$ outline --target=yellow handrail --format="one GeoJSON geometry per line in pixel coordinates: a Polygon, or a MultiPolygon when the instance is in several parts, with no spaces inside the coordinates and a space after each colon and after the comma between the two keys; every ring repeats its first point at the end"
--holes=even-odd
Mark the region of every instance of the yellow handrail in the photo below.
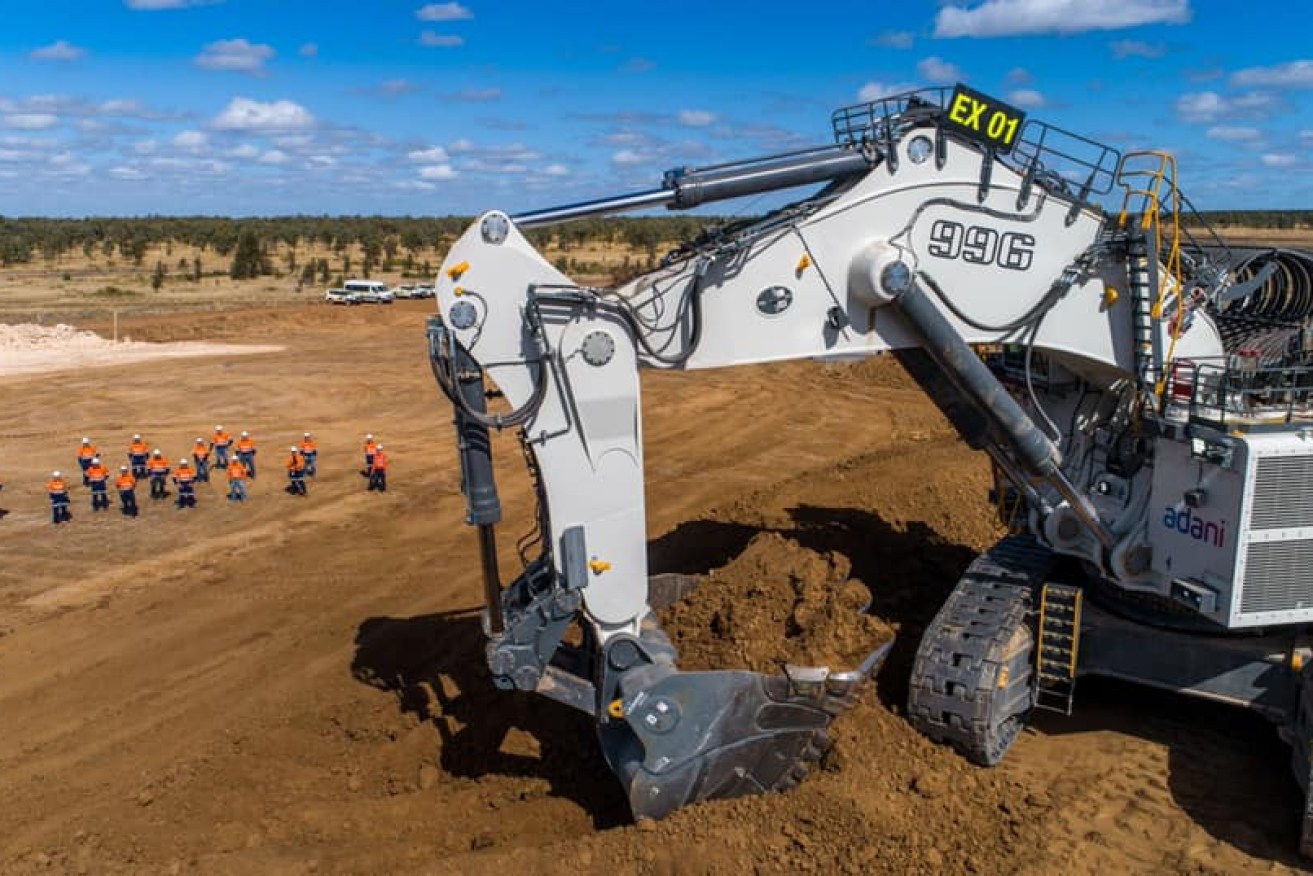
{"type": "Polygon", "coordinates": [[[1178,310],[1171,326],[1169,347],[1155,386],[1155,395],[1160,402],[1166,387],[1166,376],[1173,360],[1176,344],[1184,325],[1186,301],[1182,266],[1180,212],[1181,204],[1174,156],[1167,152],[1150,150],[1126,153],[1118,173],[1118,183],[1126,190],[1118,221],[1125,228],[1133,198],[1143,198],[1141,228],[1153,231],[1153,258],[1163,258],[1164,243],[1161,211],[1165,205],[1170,212],[1171,227],[1167,229],[1166,254],[1151,314],[1154,320],[1162,319],[1168,288],[1175,288],[1178,310]],[[1148,166],[1142,169],[1128,169],[1128,160],[1148,159],[1148,166]],[[1134,187],[1129,180],[1144,176],[1149,179],[1143,188],[1134,187]]]}

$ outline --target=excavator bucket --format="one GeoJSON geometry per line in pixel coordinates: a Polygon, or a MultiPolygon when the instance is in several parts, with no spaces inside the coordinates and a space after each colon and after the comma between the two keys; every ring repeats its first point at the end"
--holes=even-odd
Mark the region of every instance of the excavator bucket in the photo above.
{"type": "Polygon", "coordinates": [[[682,672],[660,665],[648,665],[624,675],[621,684],[622,697],[613,702],[610,717],[620,719],[600,726],[599,733],[607,759],[624,785],[635,819],[661,819],[680,807],[699,801],[789,790],[800,782],[831,745],[827,731],[833,719],[855,703],[861,683],[877,670],[890,649],[892,642],[880,646],[854,671],[831,673],[827,668],[786,666],[783,674],[771,676],[746,671],[682,672]]]}

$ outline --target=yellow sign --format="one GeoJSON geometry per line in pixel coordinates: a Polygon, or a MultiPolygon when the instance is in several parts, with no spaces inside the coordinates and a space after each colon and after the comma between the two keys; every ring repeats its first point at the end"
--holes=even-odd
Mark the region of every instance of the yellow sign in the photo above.
{"type": "Polygon", "coordinates": [[[959,84],[955,89],[948,105],[945,118],[948,128],[986,145],[998,152],[1006,154],[1012,150],[1021,132],[1025,118],[1025,112],[959,84]]]}

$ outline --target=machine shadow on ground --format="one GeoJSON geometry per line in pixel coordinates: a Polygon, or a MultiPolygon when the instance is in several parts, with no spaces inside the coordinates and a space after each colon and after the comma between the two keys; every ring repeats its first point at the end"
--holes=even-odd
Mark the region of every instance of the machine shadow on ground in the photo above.
{"type": "Polygon", "coordinates": [[[552,795],[567,798],[586,810],[598,830],[630,823],[629,808],[619,785],[601,755],[590,718],[579,712],[537,695],[495,690],[482,658],[485,646],[477,609],[400,618],[372,617],[358,627],[351,670],[355,680],[396,695],[400,709],[435,727],[440,741],[439,766],[449,775],[475,779],[489,775],[546,779],[552,795]],[[502,752],[503,742],[512,727],[531,734],[539,742],[539,757],[502,752]]]}
{"type": "Polygon", "coordinates": [[[1053,736],[1109,731],[1150,741],[1166,747],[1168,760],[1167,788],[1175,803],[1210,836],[1253,856],[1272,859],[1304,871],[1309,863],[1297,855],[1303,796],[1290,768],[1290,749],[1278,736],[1274,726],[1255,712],[1112,679],[1082,678],[1071,717],[1042,712],[1032,714],[1031,731],[1053,736]]]}

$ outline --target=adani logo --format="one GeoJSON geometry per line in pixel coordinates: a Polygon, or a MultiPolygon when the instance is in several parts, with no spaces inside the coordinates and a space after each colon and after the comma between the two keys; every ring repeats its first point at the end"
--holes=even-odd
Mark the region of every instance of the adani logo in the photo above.
{"type": "Polygon", "coordinates": [[[1201,517],[1195,516],[1192,509],[1188,507],[1179,511],[1168,505],[1163,516],[1163,525],[1167,528],[1192,539],[1217,547],[1221,547],[1225,538],[1226,522],[1205,521],[1201,517]]]}

